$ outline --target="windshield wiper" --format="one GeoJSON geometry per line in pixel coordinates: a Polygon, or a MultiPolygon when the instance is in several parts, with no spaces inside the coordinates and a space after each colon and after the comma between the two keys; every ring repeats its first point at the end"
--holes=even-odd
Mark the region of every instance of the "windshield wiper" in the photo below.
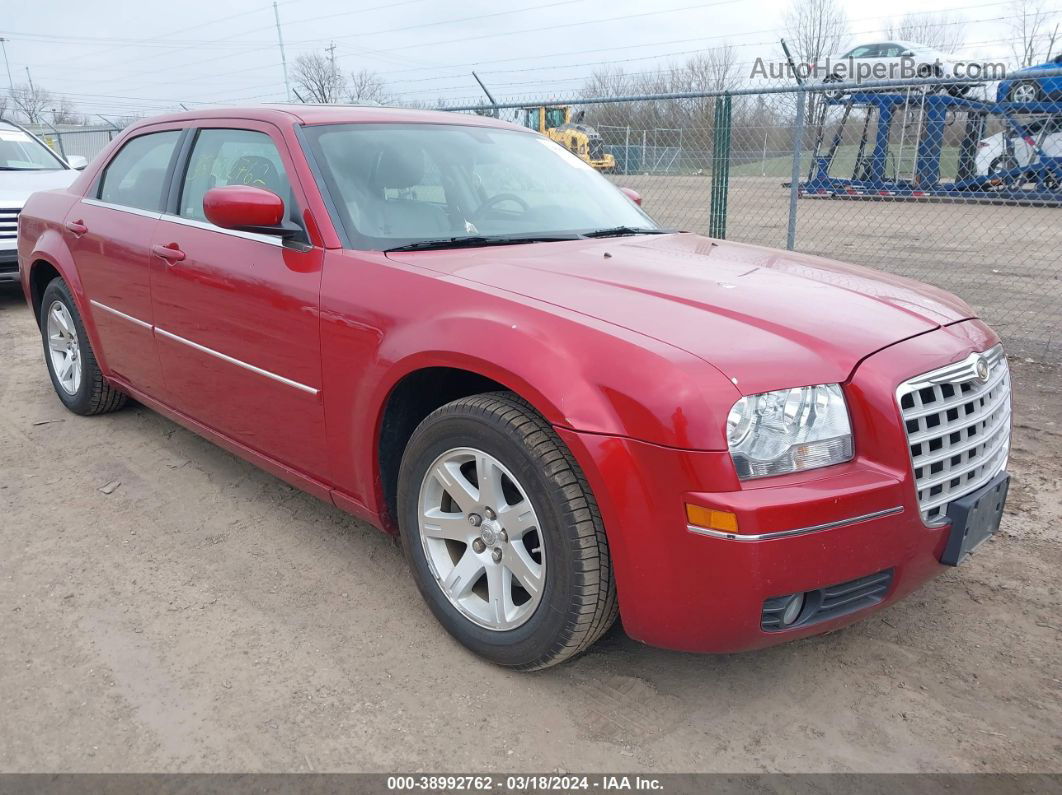
{"type": "Polygon", "coordinates": [[[441,239],[419,241],[386,249],[384,253],[424,250],[450,249],[508,245],[530,243],[568,241],[580,239],[578,234],[566,235],[499,236],[484,236],[456,237],[441,239]]]}
{"type": "Polygon", "coordinates": [[[669,234],[672,230],[653,228],[642,228],[627,226],[619,226],[615,227],[595,230],[581,234],[586,238],[596,238],[613,237],[646,234],[669,234]]]}

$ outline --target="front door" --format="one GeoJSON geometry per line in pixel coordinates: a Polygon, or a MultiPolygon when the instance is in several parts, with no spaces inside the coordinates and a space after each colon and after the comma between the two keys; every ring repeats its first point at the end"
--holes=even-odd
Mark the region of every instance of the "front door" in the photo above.
{"type": "Polygon", "coordinates": [[[71,208],[65,220],[64,235],[77,266],[100,343],[99,349],[107,369],[153,397],[161,394],[162,380],[152,329],[153,320],[149,271],[151,242],[162,208],[166,177],[182,131],[173,129],[145,133],[129,140],[112,159],[89,194],[71,208]]]}
{"type": "Polygon", "coordinates": [[[166,380],[167,403],[242,444],[318,479],[327,479],[321,369],[319,314],[322,250],[303,241],[283,242],[280,237],[222,229],[205,220],[202,197],[212,187],[237,184],[259,186],[283,198],[289,219],[298,223],[305,203],[300,187],[288,177],[294,172],[284,140],[273,126],[240,120],[231,126],[220,120],[196,132],[183,170],[179,166],[168,209],[155,228],[152,288],[158,350],[166,380]]]}

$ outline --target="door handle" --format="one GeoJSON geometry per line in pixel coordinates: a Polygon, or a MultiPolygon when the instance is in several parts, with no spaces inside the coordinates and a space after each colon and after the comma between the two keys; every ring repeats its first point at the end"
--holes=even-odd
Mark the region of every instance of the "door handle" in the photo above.
{"type": "Polygon", "coordinates": [[[165,260],[171,264],[184,260],[186,255],[178,246],[175,242],[168,244],[158,244],[152,245],[151,250],[153,254],[165,260]]]}
{"type": "Polygon", "coordinates": [[[80,237],[80,236],[88,232],[88,228],[80,218],[78,220],[66,222],[65,227],[76,236],[80,237]]]}

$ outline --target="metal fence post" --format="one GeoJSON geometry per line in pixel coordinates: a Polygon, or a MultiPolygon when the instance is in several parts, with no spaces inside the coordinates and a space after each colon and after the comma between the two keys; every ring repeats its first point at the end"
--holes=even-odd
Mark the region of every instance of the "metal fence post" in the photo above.
{"type": "Polygon", "coordinates": [[[796,115],[793,138],[793,149],[789,203],[789,211],[786,246],[787,250],[793,250],[795,246],[797,217],[797,206],[799,191],[801,156],[804,134],[806,98],[806,91],[799,90],[797,96],[796,115]]]}
{"type": "Polygon", "coordinates": [[[729,186],[729,177],[731,138],[731,98],[729,94],[724,94],[715,101],[710,214],[708,236],[722,239],[726,237],[727,205],[729,186]]]}

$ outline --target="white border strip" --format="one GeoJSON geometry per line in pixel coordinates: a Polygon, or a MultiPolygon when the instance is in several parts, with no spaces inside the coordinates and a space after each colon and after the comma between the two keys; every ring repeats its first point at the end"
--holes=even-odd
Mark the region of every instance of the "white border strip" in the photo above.
{"type": "Polygon", "coordinates": [[[863,515],[803,528],[759,534],[743,534],[726,532],[699,527],[692,525],[687,525],[688,531],[695,534],[728,540],[746,542],[752,542],[799,536],[831,529],[880,518],[900,513],[904,510],[903,506],[896,506],[891,508],[863,515]]]}

